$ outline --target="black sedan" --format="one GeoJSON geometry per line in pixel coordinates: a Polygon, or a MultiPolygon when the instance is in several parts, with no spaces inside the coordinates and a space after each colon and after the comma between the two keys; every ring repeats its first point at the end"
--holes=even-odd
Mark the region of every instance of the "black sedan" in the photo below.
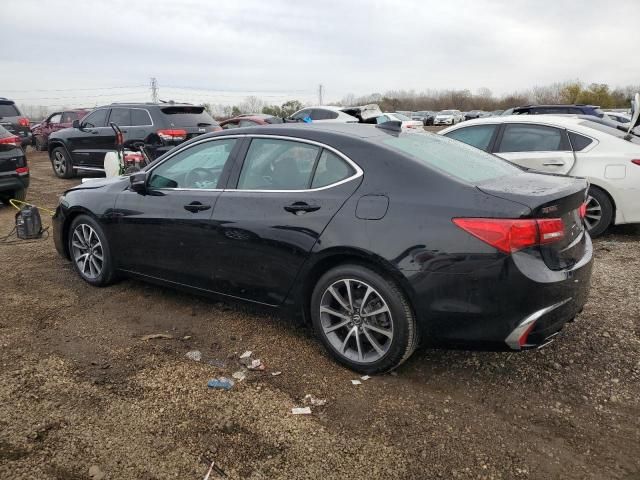
{"type": "Polygon", "coordinates": [[[589,290],[593,247],[582,221],[587,184],[585,180],[526,172],[496,157],[453,140],[426,133],[407,133],[391,122],[380,126],[327,124],[265,126],[231,130],[203,136],[183,144],[131,177],[89,181],[64,193],[54,219],[54,237],[58,252],[70,259],[79,275],[92,285],[105,286],[122,274],[205,294],[223,295],[302,314],[336,360],[361,373],[379,373],[395,368],[412,354],[420,339],[455,344],[471,344],[519,350],[547,342],[583,308],[589,290]]]}

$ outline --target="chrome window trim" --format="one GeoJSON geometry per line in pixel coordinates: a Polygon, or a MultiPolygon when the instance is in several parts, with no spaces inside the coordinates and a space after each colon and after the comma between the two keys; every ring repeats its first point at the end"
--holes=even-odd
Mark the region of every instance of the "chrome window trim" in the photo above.
{"type": "Polygon", "coordinates": [[[361,177],[364,173],[360,166],[344,154],[333,147],[316,141],[302,138],[283,135],[255,134],[238,134],[234,135],[225,135],[201,140],[178,149],[160,163],[149,170],[150,174],[156,168],[168,161],[176,155],[185,150],[199,144],[218,140],[236,138],[255,138],[278,139],[310,144],[318,147],[327,149],[347,162],[355,171],[353,175],[342,180],[325,186],[312,189],[288,190],[269,190],[247,189],[237,189],[233,188],[219,189],[176,188],[162,188],[154,189],[161,191],[165,190],[170,191],[230,192],[253,193],[298,193],[315,192],[324,190],[338,186],[361,177]]]}

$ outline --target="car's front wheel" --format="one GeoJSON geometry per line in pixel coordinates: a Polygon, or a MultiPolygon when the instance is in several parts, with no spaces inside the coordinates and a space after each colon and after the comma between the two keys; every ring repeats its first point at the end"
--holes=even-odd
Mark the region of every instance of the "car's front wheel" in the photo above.
{"type": "Polygon", "coordinates": [[[595,186],[591,186],[587,197],[586,206],[586,212],[584,220],[591,237],[596,237],[604,233],[610,225],[613,219],[614,212],[613,205],[607,194],[602,190],[595,186]]]}
{"type": "Polygon", "coordinates": [[[63,147],[56,147],[51,153],[51,159],[52,165],[54,172],[59,178],[63,178],[67,179],[73,177],[74,173],[71,161],[63,147]]]}
{"type": "Polygon", "coordinates": [[[381,373],[392,370],[405,361],[415,350],[418,340],[418,335],[415,318],[406,296],[395,283],[384,278],[376,272],[364,266],[356,264],[348,264],[331,269],[320,278],[314,289],[311,300],[311,316],[315,332],[333,357],[342,364],[358,372],[369,374],[381,373]]]}
{"type": "Polygon", "coordinates": [[[114,281],[114,267],[111,252],[104,231],[97,221],[88,215],[80,215],[72,220],[68,233],[68,249],[74,268],[83,280],[95,286],[106,286],[114,281]]]}

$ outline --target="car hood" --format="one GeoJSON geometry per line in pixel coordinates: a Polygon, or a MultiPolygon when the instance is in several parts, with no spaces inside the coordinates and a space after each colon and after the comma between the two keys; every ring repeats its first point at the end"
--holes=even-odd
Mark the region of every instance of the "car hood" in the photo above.
{"type": "Polygon", "coordinates": [[[118,188],[121,186],[122,188],[126,187],[129,183],[129,175],[125,176],[121,176],[109,178],[89,178],[83,179],[83,183],[67,190],[65,193],[80,190],[85,190],[98,189],[107,187],[111,187],[118,188]]]}

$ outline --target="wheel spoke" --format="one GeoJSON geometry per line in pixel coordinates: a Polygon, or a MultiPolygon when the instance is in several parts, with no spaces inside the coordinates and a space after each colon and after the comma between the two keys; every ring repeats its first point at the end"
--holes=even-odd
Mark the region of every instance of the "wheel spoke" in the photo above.
{"type": "Polygon", "coordinates": [[[364,324],[363,327],[364,329],[368,329],[381,334],[391,339],[393,335],[392,330],[386,329],[381,328],[370,324],[364,324]]]}
{"type": "Polygon", "coordinates": [[[367,340],[378,353],[380,356],[384,353],[383,349],[374,337],[370,334],[366,328],[363,328],[363,333],[367,340]]]}
{"type": "Polygon", "coordinates": [[[95,258],[90,258],[91,265],[95,268],[96,275],[98,275],[100,272],[100,268],[95,258]]]}
{"type": "Polygon", "coordinates": [[[356,329],[357,331],[357,327],[354,327],[350,329],[348,333],[345,337],[341,347],[340,349],[341,353],[343,353],[344,354],[349,340],[353,334],[356,329]]]}
{"type": "Polygon", "coordinates": [[[373,290],[370,286],[367,286],[367,289],[363,297],[360,307],[360,311],[362,312],[366,306],[367,304],[368,299],[373,290]]]}
{"type": "Polygon", "coordinates": [[[354,330],[355,334],[357,350],[358,354],[358,360],[361,361],[363,360],[363,355],[361,342],[359,330],[356,327],[354,330]]]}
{"type": "Polygon", "coordinates": [[[345,326],[349,323],[349,319],[342,321],[335,324],[329,327],[323,327],[324,332],[326,333],[330,333],[336,330],[345,326]]]}
{"type": "Polygon", "coordinates": [[[363,317],[368,317],[377,315],[382,313],[386,313],[390,311],[389,310],[388,308],[385,304],[384,306],[373,311],[369,312],[362,312],[361,315],[363,317]]]}
{"type": "Polygon", "coordinates": [[[320,312],[322,313],[326,313],[333,316],[338,317],[345,320],[350,320],[349,316],[336,311],[328,307],[322,306],[320,308],[320,312]]]}
{"type": "Polygon", "coordinates": [[[346,286],[348,298],[349,306],[349,311],[353,311],[354,305],[352,295],[351,285],[351,281],[347,279],[344,282],[346,286]]]}
{"type": "Polygon", "coordinates": [[[335,290],[333,286],[330,286],[328,290],[330,293],[346,311],[350,311],[349,307],[340,294],[335,290]]]}
{"type": "Polygon", "coordinates": [[[75,260],[77,263],[85,259],[88,255],[88,253],[83,253],[76,257],[75,256],[75,260]]]}

